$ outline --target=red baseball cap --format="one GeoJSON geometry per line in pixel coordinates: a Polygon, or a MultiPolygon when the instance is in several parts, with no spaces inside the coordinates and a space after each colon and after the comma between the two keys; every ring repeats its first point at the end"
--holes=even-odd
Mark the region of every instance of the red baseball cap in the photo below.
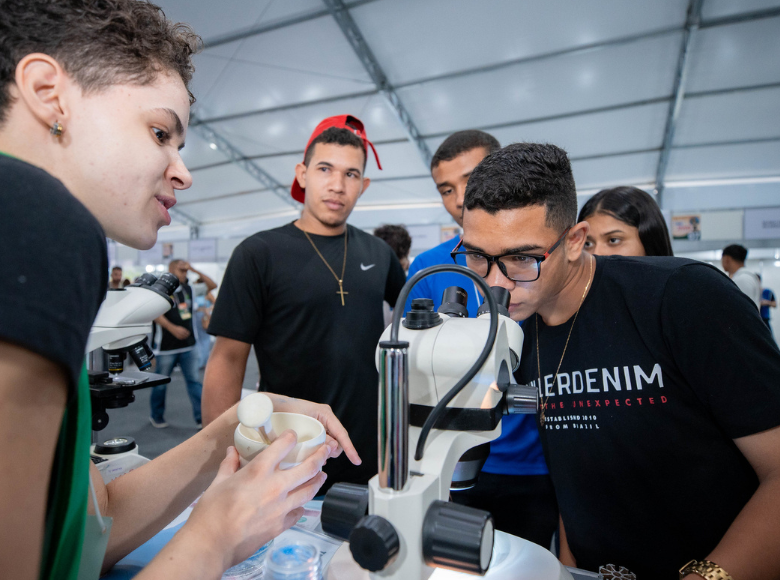
{"type": "MultiPolygon", "coordinates": [[[[304,154],[304,158],[313,141],[325,131],[330,128],[342,128],[354,133],[362,140],[364,149],[367,155],[368,145],[372,149],[379,169],[382,169],[375,147],[368,139],[362,121],[351,115],[340,115],[327,118],[320,122],[313,132],[307,144],[304,154]]],[[[291,194],[292,198],[299,202],[303,203],[305,196],[305,190],[299,186],[298,179],[294,179],[291,189],[291,194]]]]}

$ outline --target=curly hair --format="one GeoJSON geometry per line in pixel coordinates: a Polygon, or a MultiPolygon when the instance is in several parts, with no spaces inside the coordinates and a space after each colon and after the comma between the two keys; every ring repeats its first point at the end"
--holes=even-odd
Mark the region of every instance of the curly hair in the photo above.
{"type": "Polygon", "coordinates": [[[193,72],[192,55],[200,49],[202,41],[188,25],[169,21],[158,6],[142,0],[0,0],[0,124],[4,121],[12,102],[10,87],[14,83],[16,66],[25,55],[38,52],[46,54],[57,60],[68,75],[72,77],[85,93],[94,93],[114,84],[125,83],[144,85],[152,83],[161,72],[178,73],[187,88],[191,104],[195,101],[189,87],[193,72]]]}
{"type": "Polygon", "coordinates": [[[410,235],[404,226],[398,225],[382,225],[374,230],[374,235],[387,243],[393,250],[399,260],[406,258],[409,254],[412,240],[410,235]]]}
{"type": "Polygon", "coordinates": [[[507,146],[485,157],[470,175],[465,192],[464,209],[469,210],[479,208],[492,215],[502,210],[522,208],[539,205],[545,206],[545,225],[561,231],[577,222],[577,197],[575,184],[569,160],[565,151],[551,144],[516,143],[507,146]]]}

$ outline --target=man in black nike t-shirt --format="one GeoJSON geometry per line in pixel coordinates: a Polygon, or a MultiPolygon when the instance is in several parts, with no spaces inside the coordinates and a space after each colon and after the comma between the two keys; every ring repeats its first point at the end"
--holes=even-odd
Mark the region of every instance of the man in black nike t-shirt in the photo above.
{"type": "Polygon", "coordinates": [[[708,264],[673,258],[593,257],[582,251],[588,230],[587,222],[576,224],[578,198],[567,154],[555,146],[519,143],[489,155],[470,175],[464,202],[464,238],[459,248],[471,269],[485,277],[489,285],[504,287],[511,292],[510,316],[524,321],[525,342],[517,381],[537,386],[540,396],[539,429],[561,512],[561,561],[594,571],[607,564],[629,568],[640,580],[678,578],[708,578],[707,566],[724,574],[717,578],[778,578],[780,564],[780,353],[752,303],[726,276],[708,264]]]}
{"type": "Polygon", "coordinates": [[[233,252],[221,286],[208,331],[218,337],[206,368],[203,396],[203,420],[208,423],[239,399],[250,346],[254,345],[260,372],[260,390],[328,404],[347,429],[364,463],[358,467],[340,458],[328,462],[326,488],[339,481],[366,483],[377,471],[377,375],[374,359],[376,346],[383,329],[383,301],[394,304],[405,280],[404,272],[392,249],[381,240],[345,223],[358,200],[371,181],[364,177],[367,150],[370,145],[361,121],[349,115],[327,118],[313,132],[301,163],[297,167],[291,196],[305,204],[300,219],[279,228],[260,232],[244,240],[233,252]]]}

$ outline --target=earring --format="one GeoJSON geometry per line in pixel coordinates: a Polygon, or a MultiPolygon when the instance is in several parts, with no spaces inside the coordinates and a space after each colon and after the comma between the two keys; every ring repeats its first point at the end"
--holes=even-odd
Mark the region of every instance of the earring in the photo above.
{"type": "Polygon", "coordinates": [[[50,133],[56,137],[60,137],[64,131],[64,127],[57,121],[55,121],[51,127],[50,129],[50,133]]]}

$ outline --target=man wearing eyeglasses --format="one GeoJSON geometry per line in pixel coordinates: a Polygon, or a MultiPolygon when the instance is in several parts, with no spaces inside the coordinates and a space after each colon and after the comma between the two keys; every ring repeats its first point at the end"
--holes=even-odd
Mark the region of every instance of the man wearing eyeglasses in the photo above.
{"type": "MultiPolygon", "coordinates": [[[[558,513],[554,490],[544,458],[535,423],[531,416],[514,415],[503,418],[501,436],[490,444],[490,453],[480,474],[477,484],[471,489],[452,492],[452,501],[491,512],[497,529],[535,542],[548,548],[558,523],[558,513]]],[[[467,182],[472,171],[485,156],[500,149],[500,144],[493,136],[478,130],[466,130],[457,132],[447,137],[434,154],[431,164],[431,175],[442,198],[444,207],[458,225],[462,227],[463,203],[467,182]]],[[[464,276],[452,273],[442,273],[424,279],[412,289],[406,308],[410,308],[411,300],[417,298],[431,298],[436,310],[440,306],[443,292],[449,286],[459,286],[468,291],[468,315],[474,318],[481,302],[481,296],[473,282],[464,276]]],[[[450,240],[416,257],[409,270],[409,277],[426,267],[452,262],[451,252],[459,241],[450,240]]],[[[465,265],[464,257],[456,257],[459,265],[465,265]]]]}
{"type": "Polygon", "coordinates": [[[490,284],[511,291],[510,316],[524,321],[525,340],[517,380],[539,388],[540,408],[537,418],[562,517],[561,561],[592,571],[609,564],[629,569],[639,578],[722,578],[777,579],[780,568],[780,353],[750,300],[711,265],[672,257],[598,257],[582,251],[589,228],[586,222],[576,224],[578,198],[567,154],[555,146],[519,143],[486,157],[471,174],[465,195],[463,244],[454,252],[490,284]]]}

